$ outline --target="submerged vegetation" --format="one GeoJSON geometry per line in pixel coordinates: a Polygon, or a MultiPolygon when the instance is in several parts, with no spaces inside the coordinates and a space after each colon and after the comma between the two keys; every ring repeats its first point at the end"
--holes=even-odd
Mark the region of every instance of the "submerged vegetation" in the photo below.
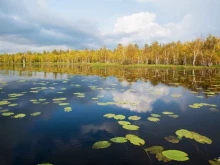
{"type": "Polygon", "coordinates": [[[118,44],[117,48],[111,50],[105,47],[98,50],[58,50],[54,50],[51,52],[44,51],[43,53],[30,52],[30,51],[23,53],[20,52],[12,55],[7,53],[0,55],[0,63],[7,64],[12,64],[23,63],[23,65],[27,64],[40,63],[89,63],[122,64],[145,64],[143,65],[151,64],[160,65],[158,64],[169,65],[184,65],[201,66],[205,66],[220,65],[220,38],[210,35],[206,39],[198,38],[190,42],[186,42],[182,43],[179,41],[165,44],[161,44],[156,41],[149,45],[147,43],[142,49],[136,44],[130,44],[124,47],[122,44],[118,44]]]}

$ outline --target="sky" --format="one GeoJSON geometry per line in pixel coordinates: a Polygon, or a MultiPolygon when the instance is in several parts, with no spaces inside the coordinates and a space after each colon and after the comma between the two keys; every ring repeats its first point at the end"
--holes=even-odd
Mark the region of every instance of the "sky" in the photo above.
{"type": "Polygon", "coordinates": [[[44,50],[63,49],[98,49],[104,46],[110,49],[115,48],[119,43],[126,45],[130,43],[137,43],[141,48],[147,43],[149,44],[155,41],[162,43],[166,43],[179,40],[183,42],[192,40],[199,37],[205,37],[210,34],[220,37],[220,21],[219,17],[220,13],[220,0],[77,0],[64,0],[60,1],[56,0],[0,0],[0,53],[10,53],[30,51],[41,52],[44,50]]]}

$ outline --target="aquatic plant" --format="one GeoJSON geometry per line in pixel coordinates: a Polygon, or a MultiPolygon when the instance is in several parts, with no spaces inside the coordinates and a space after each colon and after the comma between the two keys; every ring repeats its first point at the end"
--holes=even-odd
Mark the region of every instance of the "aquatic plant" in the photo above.
{"type": "Polygon", "coordinates": [[[131,116],[127,118],[130,120],[140,120],[141,118],[141,117],[134,115],[136,116],[131,116]]]}
{"type": "Polygon", "coordinates": [[[166,150],[162,152],[163,155],[168,158],[172,160],[179,161],[185,161],[189,160],[188,155],[188,154],[182,151],[176,150],[166,150]]]}
{"type": "Polygon", "coordinates": [[[112,144],[108,141],[99,141],[95,143],[94,143],[92,147],[94,149],[102,149],[107,148],[112,144]]]}
{"type": "Polygon", "coordinates": [[[122,126],[124,129],[131,130],[138,130],[139,128],[139,126],[133,125],[124,125],[122,126]]]}
{"type": "Polygon", "coordinates": [[[148,117],[147,119],[152,122],[156,122],[160,121],[160,119],[155,117],[148,117]]]}
{"type": "Polygon", "coordinates": [[[131,134],[127,134],[126,137],[126,139],[130,141],[130,143],[131,143],[138,146],[142,145],[146,144],[145,143],[144,139],[141,138],[135,135],[131,134]]]}
{"type": "Polygon", "coordinates": [[[127,142],[127,139],[124,137],[114,137],[116,138],[112,138],[109,140],[115,143],[123,143],[127,142]]]}

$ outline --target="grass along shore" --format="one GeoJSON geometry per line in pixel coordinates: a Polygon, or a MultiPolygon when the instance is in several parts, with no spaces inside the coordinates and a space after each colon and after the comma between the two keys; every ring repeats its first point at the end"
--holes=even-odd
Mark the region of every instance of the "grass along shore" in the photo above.
{"type": "MultiPolygon", "coordinates": [[[[181,69],[198,69],[219,68],[220,70],[220,65],[214,65],[209,67],[205,66],[201,66],[185,65],[174,65],[154,64],[129,64],[125,65],[117,63],[72,63],[59,62],[55,63],[26,63],[25,65],[29,66],[32,65],[51,65],[49,66],[58,65],[71,65],[84,66],[101,67],[123,67],[140,68],[164,68],[181,69]]],[[[0,63],[0,66],[23,66],[23,64],[22,63],[10,64],[0,63]]]]}

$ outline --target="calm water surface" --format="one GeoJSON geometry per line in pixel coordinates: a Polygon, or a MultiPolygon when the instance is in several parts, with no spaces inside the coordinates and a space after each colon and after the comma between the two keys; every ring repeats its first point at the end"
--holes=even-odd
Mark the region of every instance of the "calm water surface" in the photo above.
{"type": "Polygon", "coordinates": [[[13,116],[6,116],[0,115],[0,165],[35,165],[43,163],[50,163],[54,165],[115,165],[178,164],[209,164],[208,160],[220,157],[220,95],[220,70],[180,70],[180,71],[169,69],[164,70],[146,69],[127,69],[111,68],[99,69],[78,67],[76,68],[30,69],[7,69],[3,68],[0,72],[0,102],[6,100],[11,103],[0,105],[0,109],[2,114],[7,110],[15,115],[22,113],[27,115],[23,118],[13,118],[13,116]],[[185,151],[189,156],[189,160],[184,162],[171,161],[166,163],[157,160],[154,154],[149,153],[150,159],[143,149],[156,145],[163,146],[165,151],[171,149],[185,151]],[[183,138],[177,144],[168,142],[164,137],[171,136],[176,136],[175,132],[179,129],[185,129],[196,132],[211,139],[213,144],[200,144],[194,140],[183,138]],[[145,140],[145,144],[141,146],[134,145],[129,142],[121,144],[112,142],[110,147],[103,149],[93,149],[92,147],[95,142],[102,141],[109,141],[114,137],[124,137],[128,133],[136,135],[145,140]],[[103,117],[106,113],[120,114],[126,116],[125,121],[129,121],[134,125],[140,126],[139,130],[134,131],[126,130],[120,125],[116,119],[103,117]],[[160,121],[156,122],[152,122],[147,119],[152,114],[161,114],[160,121]],[[188,106],[196,103],[207,103],[213,106],[203,106],[197,110],[188,106]],[[180,116],[177,118],[173,118],[163,114],[165,110],[180,116]],[[136,121],[130,121],[127,117],[136,115],[142,118],[136,121]],[[41,112],[40,116],[30,116],[35,112],[41,112]],[[64,107],[71,107],[72,111],[66,112],[64,107]],[[54,101],[58,98],[64,98],[64,100],[54,101]],[[108,106],[99,104],[109,102],[108,106]],[[59,103],[70,103],[63,105],[59,103]],[[81,93],[81,97],[76,93],[81,93]],[[21,94],[20,96],[11,94],[21,94]]]}

